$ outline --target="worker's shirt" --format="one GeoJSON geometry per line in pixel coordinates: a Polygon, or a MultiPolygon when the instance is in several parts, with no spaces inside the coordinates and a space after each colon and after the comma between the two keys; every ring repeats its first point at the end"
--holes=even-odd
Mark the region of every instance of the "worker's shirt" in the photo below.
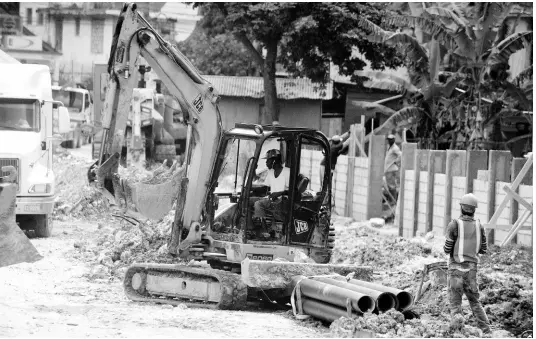
{"type": "Polygon", "coordinates": [[[462,215],[459,219],[451,221],[447,227],[446,238],[444,248],[445,253],[450,255],[449,263],[461,263],[468,262],[479,263],[479,259],[478,254],[485,254],[487,251],[487,241],[484,227],[480,223],[471,217],[462,215]]]}
{"type": "Polygon", "coordinates": [[[274,169],[270,169],[268,172],[265,183],[269,186],[272,193],[277,192],[281,192],[289,189],[290,168],[284,167],[277,179],[274,174],[274,169]]]}
{"type": "Polygon", "coordinates": [[[395,142],[388,150],[385,159],[384,168],[384,172],[389,172],[396,171],[400,170],[398,164],[400,163],[401,151],[399,147],[398,147],[395,142]]]}

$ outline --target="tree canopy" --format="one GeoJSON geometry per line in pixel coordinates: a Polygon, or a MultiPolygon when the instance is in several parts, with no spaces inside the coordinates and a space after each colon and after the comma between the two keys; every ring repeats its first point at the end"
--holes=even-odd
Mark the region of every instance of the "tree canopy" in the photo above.
{"type": "Polygon", "coordinates": [[[361,35],[348,34],[352,29],[356,28],[361,17],[380,24],[382,3],[361,4],[357,3],[249,3],[194,3],[194,7],[199,7],[203,17],[200,23],[210,37],[215,37],[222,34],[230,34],[245,47],[253,61],[257,64],[264,79],[265,105],[266,110],[264,122],[277,122],[279,118],[279,110],[275,83],[276,63],[281,64],[292,76],[305,76],[316,82],[323,83],[329,81],[331,63],[337,65],[341,74],[351,76],[355,79],[354,71],[362,70],[366,62],[352,53],[355,47],[371,62],[372,68],[381,70],[387,67],[399,67],[402,63],[402,58],[393,47],[371,42],[361,35]]]}
{"type": "Polygon", "coordinates": [[[198,24],[187,40],[178,43],[178,47],[183,54],[196,66],[202,74],[236,76],[257,76],[260,74],[256,63],[252,60],[244,46],[231,35],[225,33],[212,36],[208,35],[198,24]]]}

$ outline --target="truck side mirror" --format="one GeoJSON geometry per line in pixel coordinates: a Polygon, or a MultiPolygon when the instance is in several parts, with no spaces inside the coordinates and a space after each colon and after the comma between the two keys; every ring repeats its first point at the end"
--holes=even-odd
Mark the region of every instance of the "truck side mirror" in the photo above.
{"type": "Polygon", "coordinates": [[[61,134],[70,132],[70,118],[69,113],[66,107],[62,106],[59,106],[57,110],[58,115],[57,118],[57,131],[55,130],[52,132],[61,134]]]}

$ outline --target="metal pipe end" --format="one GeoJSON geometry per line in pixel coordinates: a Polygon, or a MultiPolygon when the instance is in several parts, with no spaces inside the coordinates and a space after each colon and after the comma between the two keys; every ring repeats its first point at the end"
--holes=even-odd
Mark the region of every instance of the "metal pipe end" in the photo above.
{"type": "Polygon", "coordinates": [[[365,313],[369,313],[373,311],[375,307],[375,303],[373,299],[371,297],[367,296],[363,296],[355,302],[353,304],[353,308],[357,311],[364,314],[365,313]]]}

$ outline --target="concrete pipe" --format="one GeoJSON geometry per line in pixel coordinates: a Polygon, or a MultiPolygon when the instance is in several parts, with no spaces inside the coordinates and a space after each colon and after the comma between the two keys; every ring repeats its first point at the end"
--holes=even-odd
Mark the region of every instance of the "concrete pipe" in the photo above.
{"type": "Polygon", "coordinates": [[[321,282],[336,286],[357,292],[363,294],[370,296],[374,300],[375,304],[375,311],[381,312],[385,312],[390,309],[397,307],[397,301],[396,297],[393,293],[380,291],[353,284],[347,283],[341,280],[341,281],[329,278],[319,277],[312,278],[321,282]]]}
{"type": "Polygon", "coordinates": [[[302,306],[304,314],[310,315],[314,317],[328,322],[332,322],[339,318],[344,316],[348,317],[346,309],[341,308],[328,303],[306,297],[302,297],[302,306]]]}
{"type": "MultiPolygon", "coordinates": [[[[413,305],[414,299],[412,295],[408,292],[398,289],[389,287],[374,283],[364,281],[355,279],[351,279],[347,282],[354,285],[360,286],[379,291],[384,292],[389,292],[395,295],[397,300],[397,310],[405,310],[413,305]]],[[[346,277],[336,277],[337,280],[346,280],[346,277]]]]}
{"type": "Polygon", "coordinates": [[[372,312],[375,307],[375,302],[370,296],[357,292],[321,282],[306,278],[303,276],[296,276],[292,278],[292,287],[294,288],[299,281],[300,284],[301,294],[308,297],[342,307],[346,308],[347,300],[349,299],[352,307],[356,312],[363,313],[372,312]]]}

